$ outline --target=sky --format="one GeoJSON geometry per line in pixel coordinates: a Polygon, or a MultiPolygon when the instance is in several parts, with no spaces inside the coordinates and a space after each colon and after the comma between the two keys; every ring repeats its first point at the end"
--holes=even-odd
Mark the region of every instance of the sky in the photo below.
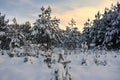
{"type": "Polygon", "coordinates": [[[52,17],[58,17],[56,18],[60,19],[60,28],[65,29],[68,24],[72,18],[75,20],[77,25],[76,26],[81,32],[83,27],[84,27],[84,23],[86,22],[89,17],[91,21],[92,20],[94,19],[94,16],[99,10],[102,14],[103,12],[105,7],[110,8],[111,3],[116,4],[118,0],[0,0],[0,11],[1,13],[6,15],[6,18],[10,20],[10,23],[12,23],[12,19],[15,17],[16,18],[18,23],[21,24],[25,23],[27,21],[31,21],[29,22],[34,23],[38,18],[38,14],[42,13],[41,12],[40,8],[43,6],[47,8],[47,6],[51,6],[52,10],[52,17]]]}

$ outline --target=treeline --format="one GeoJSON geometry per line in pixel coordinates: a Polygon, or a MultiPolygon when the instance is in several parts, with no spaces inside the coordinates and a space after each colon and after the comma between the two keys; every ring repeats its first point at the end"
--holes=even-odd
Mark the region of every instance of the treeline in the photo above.
{"type": "Polygon", "coordinates": [[[66,28],[66,30],[63,30],[59,28],[60,20],[55,17],[53,19],[51,16],[51,11],[52,11],[50,7],[46,8],[42,7],[41,10],[42,11],[38,16],[38,18],[32,27],[31,25],[32,24],[28,21],[23,24],[18,24],[16,18],[13,19],[13,24],[8,24],[9,20],[7,20],[5,19],[5,15],[2,15],[0,12],[0,49],[7,50],[5,49],[9,50],[11,48],[19,47],[31,44],[34,44],[39,45],[40,48],[44,50],[52,49],[52,48],[56,47],[60,47],[64,48],[69,49],[83,48],[83,46],[87,46],[88,49],[94,48],[105,49],[120,49],[120,4],[118,1],[116,5],[111,5],[111,9],[105,8],[103,15],[99,12],[95,15],[95,19],[92,21],[91,22],[89,18],[87,21],[84,25],[83,31],[81,34],[78,30],[77,25],[76,27],[76,22],[72,19],[66,28]]]}

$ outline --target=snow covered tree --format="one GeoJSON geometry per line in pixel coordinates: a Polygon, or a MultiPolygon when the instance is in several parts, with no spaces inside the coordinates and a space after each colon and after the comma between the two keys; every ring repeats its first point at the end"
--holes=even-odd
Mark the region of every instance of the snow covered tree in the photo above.
{"type": "Polygon", "coordinates": [[[113,4],[110,9],[105,8],[104,14],[100,14],[99,11],[96,16],[95,14],[95,21],[94,19],[93,24],[91,28],[90,29],[90,37],[91,43],[95,43],[97,47],[98,46],[101,46],[102,49],[102,46],[106,47],[108,49],[119,49],[120,47],[120,4],[118,1],[117,5],[114,6],[113,4]]]}
{"type": "Polygon", "coordinates": [[[72,80],[72,78],[70,72],[70,65],[71,61],[69,60],[68,60],[67,56],[65,59],[64,50],[60,50],[59,52],[60,52],[58,56],[58,59],[54,61],[56,62],[53,64],[52,71],[52,75],[53,75],[51,79],[52,80],[72,80]]]}
{"type": "Polygon", "coordinates": [[[92,23],[89,18],[86,23],[84,25],[83,31],[81,36],[81,40],[82,44],[88,43],[86,44],[89,45],[90,43],[90,34],[89,36],[90,32],[90,28],[92,25],[92,23]]]}
{"type": "Polygon", "coordinates": [[[18,48],[24,45],[26,37],[25,36],[23,31],[22,30],[24,29],[21,25],[17,24],[17,22],[16,18],[13,18],[12,22],[13,20],[13,24],[10,24],[9,26],[10,30],[6,32],[11,35],[8,36],[11,40],[9,45],[10,49],[14,49],[16,46],[18,48]],[[21,30],[21,28],[22,28],[22,29],[21,30]]]}
{"type": "Polygon", "coordinates": [[[73,28],[75,25],[76,27],[76,21],[72,18],[70,22],[71,23],[67,23],[73,28]]]}
{"type": "Polygon", "coordinates": [[[90,39],[91,37],[90,41],[91,39],[91,43],[95,43],[96,45],[97,46],[102,44],[104,37],[104,31],[103,33],[104,26],[102,26],[102,23],[101,18],[102,16],[99,11],[95,16],[95,21],[94,19],[93,24],[90,30],[90,39]]]}
{"type": "Polygon", "coordinates": [[[24,45],[25,36],[21,33],[17,33],[13,36],[12,36],[10,44],[10,47],[13,48],[18,47],[19,49],[19,47],[24,45]]]}
{"type": "Polygon", "coordinates": [[[9,30],[8,24],[9,20],[6,21],[5,19],[5,15],[1,15],[1,12],[0,15],[0,48],[3,49],[9,49],[9,44],[11,40],[9,40],[11,39],[6,36],[8,35],[6,35],[9,30]]]}
{"type": "Polygon", "coordinates": [[[16,32],[20,32],[20,25],[17,23],[17,19],[14,17],[12,20],[13,23],[11,24],[10,25],[13,31],[14,30],[16,32]]]}
{"type": "Polygon", "coordinates": [[[29,38],[31,25],[29,21],[25,22],[24,24],[20,25],[20,27],[19,32],[20,32],[25,36],[26,40],[26,41],[31,39],[29,39],[29,38]]]}
{"type": "Polygon", "coordinates": [[[30,30],[31,30],[31,36],[34,42],[35,43],[39,44],[39,43],[46,47],[46,49],[49,49],[51,46],[57,44],[55,43],[60,43],[61,40],[60,39],[59,34],[60,36],[59,21],[61,20],[55,18],[51,18],[51,9],[49,6],[46,10],[43,6],[41,9],[42,12],[39,16],[39,20],[38,18],[34,24],[34,28],[33,26],[30,30]]]}
{"type": "Polygon", "coordinates": [[[63,40],[64,44],[64,48],[73,49],[75,49],[79,47],[80,43],[80,31],[79,33],[77,26],[76,28],[76,23],[73,18],[72,20],[71,18],[71,22],[67,24],[69,24],[70,25],[66,27],[66,31],[64,33],[64,42],[63,40]]]}
{"type": "Polygon", "coordinates": [[[17,21],[16,18],[12,18],[14,19],[12,20],[15,25],[17,25],[17,21]]]}
{"type": "Polygon", "coordinates": [[[108,49],[114,49],[112,48],[119,49],[120,49],[120,4],[118,1],[117,4],[118,5],[112,6],[110,10],[106,11],[106,16],[105,14],[103,18],[108,22],[106,22],[107,24],[105,36],[104,43],[108,49]]]}
{"type": "Polygon", "coordinates": [[[69,37],[71,37],[73,49],[79,48],[80,46],[80,32],[79,32],[77,27],[74,27],[71,33],[71,36],[69,37]]]}

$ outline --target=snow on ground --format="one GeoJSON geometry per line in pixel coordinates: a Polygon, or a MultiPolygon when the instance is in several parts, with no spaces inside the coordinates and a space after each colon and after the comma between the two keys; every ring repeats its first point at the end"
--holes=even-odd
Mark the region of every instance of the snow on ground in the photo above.
{"type": "MultiPolygon", "coordinates": [[[[92,54],[87,55],[85,52],[85,54],[83,53],[77,54],[73,54],[66,56],[67,61],[68,60],[71,60],[70,69],[70,71],[69,71],[72,77],[72,80],[120,80],[120,54],[118,54],[118,52],[109,51],[111,52],[107,52],[107,55],[100,55],[100,60],[99,58],[97,59],[101,61],[105,60],[107,61],[107,65],[106,66],[102,65],[96,65],[94,62],[94,55],[92,54]],[[82,62],[83,58],[85,59],[87,64],[85,65],[81,65],[81,60],[82,62]]],[[[15,57],[11,58],[6,55],[0,55],[0,80],[50,80],[51,76],[52,78],[51,72],[52,70],[47,67],[46,63],[43,63],[42,58],[43,57],[39,58],[29,57],[30,60],[28,62],[24,63],[24,58],[22,57],[15,57]]]]}
{"type": "Polygon", "coordinates": [[[11,58],[4,56],[0,56],[0,80],[49,80],[50,74],[50,69],[47,68],[46,64],[43,63],[42,65],[36,60],[32,59],[35,61],[36,61],[38,62],[34,62],[32,65],[31,62],[23,63],[24,59],[22,58],[18,58],[14,57],[16,58],[11,58]]]}
{"type": "MultiPolygon", "coordinates": [[[[120,55],[117,55],[117,58],[114,58],[114,54],[108,54],[106,58],[105,58],[107,61],[107,65],[105,66],[101,65],[97,65],[93,63],[92,59],[92,55],[88,55],[86,58],[86,56],[84,57],[88,60],[87,62],[87,66],[85,65],[81,66],[80,63],[80,61],[81,55],[77,56],[79,55],[74,55],[74,59],[72,61],[71,71],[70,71],[72,75],[73,80],[120,80],[120,55]]],[[[104,59],[103,56],[102,59],[104,59]]],[[[71,57],[73,57],[72,55],[71,57]]]]}

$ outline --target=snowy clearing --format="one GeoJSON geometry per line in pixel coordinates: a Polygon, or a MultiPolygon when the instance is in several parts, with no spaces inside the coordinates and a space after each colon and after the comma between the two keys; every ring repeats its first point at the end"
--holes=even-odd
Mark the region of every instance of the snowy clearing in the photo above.
{"type": "MultiPolygon", "coordinates": [[[[72,77],[72,80],[120,80],[120,75],[119,77],[120,71],[120,55],[119,53],[111,52],[107,52],[107,55],[100,55],[101,57],[97,60],[101,61],[106,60],[107,62],[105,66],[102,64],[98,64],[97,66],[94,62],[94,55],[92,54],[87,55],[83,53],[79,54],[73,54],[65,56],[65,57],[67,60],[71,60],[70,69],[70,71],[69,71],[72,77]],[[82,62],[83,58],[86,60],[86,64],[81,65],[81,60],[82,62]]],[[[53,77],[52,72],[52,67],[51,69],[47,67],[46,63],[44,63],[42,57],[41,58],[29,57],[29,61],[25,63],[24,62],[23,63],[24,59],[23,57],[15,57],[11,58],[7,56],[9,55],[0,55],[0,80],[49,80],[53,77]]]]}

